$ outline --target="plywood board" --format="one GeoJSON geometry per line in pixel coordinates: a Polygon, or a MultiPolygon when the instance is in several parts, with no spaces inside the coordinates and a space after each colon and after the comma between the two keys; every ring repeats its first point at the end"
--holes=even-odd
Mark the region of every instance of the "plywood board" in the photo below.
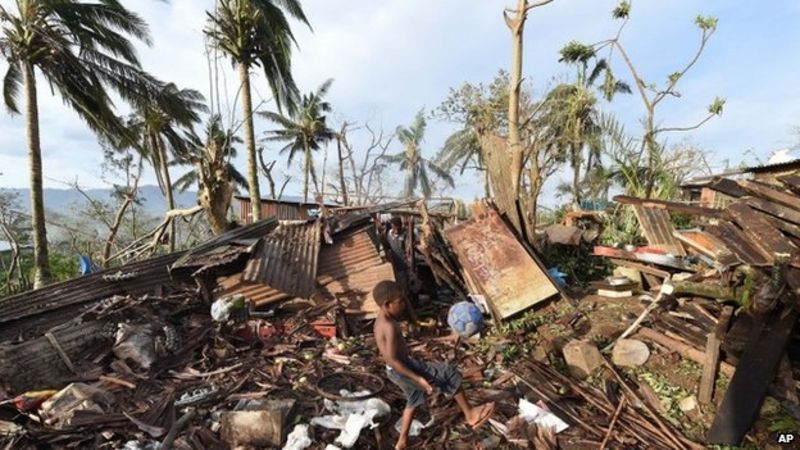
{"type": "Polygon", "coordinates": [[[490,305],[496,318],[505,319],[523,311],[542,301],[557,295],[559,291],[538,263],[526,250],[494,209],[490,208],[475,218],[449,229],[445,233],[462,265],[478,286],[490,305]]]}

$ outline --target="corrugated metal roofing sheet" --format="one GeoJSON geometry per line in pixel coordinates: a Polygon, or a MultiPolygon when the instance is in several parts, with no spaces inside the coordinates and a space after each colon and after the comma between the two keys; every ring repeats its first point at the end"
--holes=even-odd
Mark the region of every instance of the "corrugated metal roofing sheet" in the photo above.
{"type": "Polygon", "coordinates": [[[282,222],[278,228],[259,242],[243,273],[242,280],[264,284],[293,296],[304,298],[309,298],[314,292],[317,269],[317,261],[321,240],[320,235],[321,225],[320,221],[295,223],[291,222],[282,222]]]}
{"type": "Polygon", "coordinates": [[[257,306],[263,306],[278,301],[290,298],[291,296],[272,287],[264,284],[244,281],[240,272],[229,276],[222,276],[217,279],[217,287],[214,292],[214,298],[220,298],[240,294],[244,296],[246,300],[253,302],[257,306]]]}
{"type": "Polygon", "coordinates": [[[320,251],[318,274],[318,283],[323,285],[352,273],[382,264],[384,259],[378,245],[377,237],[372,227],[367,227],[337,238],[333,245],[323,245],[320,251]]]}

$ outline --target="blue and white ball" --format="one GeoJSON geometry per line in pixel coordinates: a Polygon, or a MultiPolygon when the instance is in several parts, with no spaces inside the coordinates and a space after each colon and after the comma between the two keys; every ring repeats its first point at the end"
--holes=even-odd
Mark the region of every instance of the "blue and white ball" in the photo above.
{"type": "Polygon", "coordinates": [[[464,301],[455,304],[450,308],[447,321],[450,328],[460,336],[465,338],[479,332],[483,326],[483,315],[477,306],[470,302],[464,301]]]}

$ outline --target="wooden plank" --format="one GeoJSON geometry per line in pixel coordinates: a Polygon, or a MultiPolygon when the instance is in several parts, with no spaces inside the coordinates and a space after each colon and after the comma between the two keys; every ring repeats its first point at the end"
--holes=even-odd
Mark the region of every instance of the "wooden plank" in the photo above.
{"type": "Polygon", "coordinates": [[[720,220],[717,225],[709,225],[705,229],[714,236],[720,239],[739,259],[743,263],[755,266],[765,266],[772,264],[772,258],[759,247],[750,242],[750,238],[741,230],[729,221],[720,220]]]}
{"type": "Polygon", "coordinates": [[[779,219],[800,225],[800,212],[779,204],[775,203],[759,198],[754,197],[746,199],[747,204],[754,208],[767,213],[779,219]]]}
{"type": "Polygon", "coordinates": [[[674,235],[679,241],[701,253],[714,259],[723,269],[739,263],[738,258],[727,248],[723,242],[709,233],[697,230],[681,231],[675,230],[674,235]]]}
{"type": "Polygon", "coordinates": [[[609,258],[614,264],[625,267],[638,270],[643,273],[652,275],[663,279],[668,277],[671,275],[670,272],[647,265],[621,259],[613,258],[609,258]]]}
{"type": "Polygon", "coordinates": [[[800,211],[800,198],[790,193],[778,190],[764,184],[752,181],[742,180],[738,182],[743,188],[752,194],[767,200],[781,204],[794,209],[800,211]]]}
{"type": "Polygon", "coordinates": [[[794,175],[787,175],[778,177],[778,180],[788,187],[791,190],[796,193],[800,193],[800,176],[794,175]]]}
{"type": "Polygon", "coordinates": [[[731,197],[738,198],[745,196],[748,193],[735,181],[730,179],[724,178],[717,178],[710,183],[708,187],[713,190],[722,193],[731,197]]]}
{"type": "Polygon", "coordinates": [[[786,345],[797,318],[796,312],[790,309],[773,315],[770,326],[749,340],[743,352],[720,407],[717,412],[707,437],[707,444],[732,445],[739,445],[757,417],[769,386],[774,378],[781,358],[783,357],[786,345]]]}
{"type": "Polygon", "coordinates": [[[716,334],[712,332],[707,335],[705,351],[705,355],[702,374],[698,392],[698,400],[704,404],[710,404],[712,400],[719,360],[720,352],[720,341],[716,334]]]}
{"type": "Polygon", "coordinates": [[[715,218],[722,218],[724,215],[722,211],[716,209],[700,207],[674,202],[650,199],[642,199],[634,197],[622,195],[618,195],[613,198],[614,201],[623,204],[636,205],[648,208],[656,208],[693,215],[715,218]]]}
{"type": "Polygon", "coordinates": [[[525,248],[494,209],[489,208],[483,214],[446,230],[445,232],[461,264],[479,287],[496,316],[502,319],[510,317],[559,294],[558,290],[541,266],[525,248]]]}
{"type": "Polygon", "coordinates": [[[759,246],[773,258],[777,255],[782,255],[791,256],[797,252],[797,248],[775,227],[770,222],[747,205],[743,203],[735,203],[728,206],[728,212],[737,223],[752,240],[752,242],[759,246]]]}
{"type": "Polygon", "coordinates": [[[663,209],[645,208],[634,204],[634,212],[645,236],[650,246],[664,250],[674,255],[683,256],[686,254],[679,241],[673,236],[674,228],[668,211],[663,209]]]}

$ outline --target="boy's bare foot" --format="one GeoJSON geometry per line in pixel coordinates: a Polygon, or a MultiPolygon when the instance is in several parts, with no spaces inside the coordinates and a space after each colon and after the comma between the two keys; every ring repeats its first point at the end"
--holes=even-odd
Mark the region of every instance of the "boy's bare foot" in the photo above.
{"type": "Polygon", "coordinates": [[[490,402],[472,408],[470,415],[467,419],[467,424],[474,430],[478,428],[490,418],[494,411],[495,407],[495,402],[490,402]]]}
{"type": "Polygon", "coordinates": [[[406,439],[401,439],[403,438],[399,439],[394,447],[394,449],[399,450],[403,450],[407,447],[407,443],[406,439]]]}

